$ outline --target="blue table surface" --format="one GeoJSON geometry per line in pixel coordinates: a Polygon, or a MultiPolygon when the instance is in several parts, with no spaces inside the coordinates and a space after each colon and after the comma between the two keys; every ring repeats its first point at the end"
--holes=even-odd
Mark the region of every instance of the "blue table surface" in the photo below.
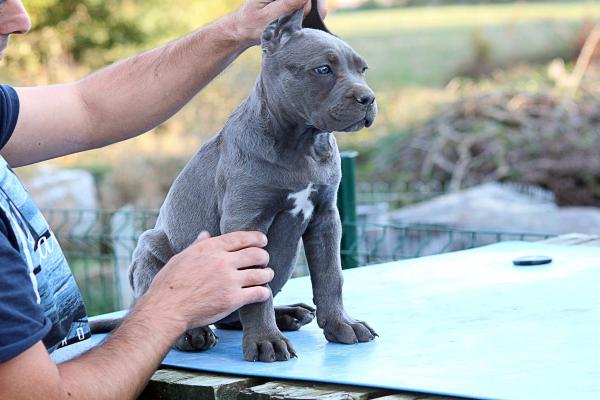
{"type": "MultiPolygon", "coordinates": [[[[165,357],[164,366],[232,374],[347,384],[478,398],[527,399],[600,399],[600,248],[577,246],[563,246],[518,242],[506,242],[476,249],[366,267],[345,271],[344,299],[349,315],[366,320],[381,336],[367,344],[345,345],[328,343],[315,322],[287,335],[293,342],[299,357],[288,362],[266,363],[243,361],[241,349],[241,332],[217,330],[220,341],[216,347],[206,352],[186,353],[173,350],[165,357]],[[549,265],[533,267],[514,267],[511,262],[514,257],[537,254],[551,256],[554,261],[549,265]]],[[[311,303],[311,287],[308,277],[290,280],[276,299],[276,304],[311,303]]],[[[105,335],[94,335],[93,341],[98,344],[105,335]]]]}

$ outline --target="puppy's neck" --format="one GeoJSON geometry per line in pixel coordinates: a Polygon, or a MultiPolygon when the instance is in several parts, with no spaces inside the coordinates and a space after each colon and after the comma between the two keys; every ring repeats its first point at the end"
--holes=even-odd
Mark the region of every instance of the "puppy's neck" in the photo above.
{"type": "Polygon", "coordinates": [[[303,115],[303,110],[299,109],[294,103],[294,99],[282,99],[281,96],[277,97],[271,97],[266,87],[266,83],[262,75],[258,79],[253,91],[249,97],[247,104],[255,110],[259,119],[262,123],[262,133],[268,136],[280,147],[293,149],[297,152],[302,147],[311,146],[317,135],[325,132],[309,124],[307,116],[303,115]]]}

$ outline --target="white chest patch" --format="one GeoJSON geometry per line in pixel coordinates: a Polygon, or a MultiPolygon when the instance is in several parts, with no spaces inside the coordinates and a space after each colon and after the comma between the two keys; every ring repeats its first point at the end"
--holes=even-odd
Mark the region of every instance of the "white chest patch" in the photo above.
{"type": "Polygon", "coordinates": [[[313,183],[310,183],[307,188],[301,191],[294,193],[288,194],[288,200],[294,200],[294,208],[290,210],[290,213],[295,216],[298,216],[302,212],[304,222],[308,221],[311,217],[314,210],[314,205],[310,199],[310,193],[317,191],[317,189],[313,188],[313,183]]]}

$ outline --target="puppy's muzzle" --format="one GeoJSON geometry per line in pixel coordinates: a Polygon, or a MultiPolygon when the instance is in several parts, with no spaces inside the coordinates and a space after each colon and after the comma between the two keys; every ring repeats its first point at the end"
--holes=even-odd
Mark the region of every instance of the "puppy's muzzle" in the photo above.
{"type": "Polygon", "coordinates": [[[371,89],[365,86],[359,86],[354,88],[352,95],[352,97],[360,106],[364,107],[365,115],[364,122],[366,127],[370,127],[373,123],[375,116],[376,112],[375,103],[375,95],[371,89]]]}
{"type": "Polygon", "coordinates": [[[369,106],[374,103],[375,99],[375,94],[368,86],[360,84],[356,84],[352,89],[349,97],[353,98],[357,102],[361,105],[365,106],[369,106]]]}
{"type": "Polygon", "coordinates": [[[369,128],[373,123],[375,119],[377,112],[377,107],[374,96],[372,96],[366,103],[365,120],[364,118],[365,123],[365,127],[369,128]]]}

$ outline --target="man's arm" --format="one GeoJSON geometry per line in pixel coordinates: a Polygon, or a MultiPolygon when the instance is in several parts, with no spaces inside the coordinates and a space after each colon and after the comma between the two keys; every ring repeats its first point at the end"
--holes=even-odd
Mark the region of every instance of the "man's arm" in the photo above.
{"type": "Polygon", "coordinates": [[[32,347],[13,359],[0,365],[0,383],[3,398],[12,399],[46,399],[51,400],[72,398],[77,399],[133,399],[138,395],[168,350],[176,336],[174,327],[165,327],[163,320],[162,332],[158,332],[150,313],[143,319],[133,316],[124,321],[122,327],[103,345],[88,352],[79,358],[59,365],[54,364],[42,342],[38,342],[32,347]]]}
{"type": "Polygon", "coordinates": [[[0,391],[2,399],[86,399],[95,400],[134,399],[141,391],[178,336],[191,327],[208,325],[226,316],[234,310],[248,303],[262,301],[270,297],[270,290],[263,286],[273,278],[273,271],[267,268],[259,269],[246,269],[250,266],[266,266],[269,260],[268,253],[262,249],[267,243],[265,236],[258,232],[238,232],[211,239],[198,240],[181,253],[172,258],[155,277],[148,291],[139,299],[130,315],[124,320],[120,328],[104,343],[74,360],[57,365],[53,363],[41,341],[18,356],[0,365],[0,391]]]}
{"type": "Polygon", "coordinates": [[[247,48],[258,43],[263,28],[271,21],[303,6],[308,10],[311,1],[303,0],[248,0],[239,10],[187,36],[156,49],[145,52],[109,66],[75,83],[40,87],[18,88],[21,107],[17,124],[11,139],[1,152],[12,166],[20,166],[64,155],[100,147],[136,136],[149,130],[163,122],[175,113],[247,48]]]}

